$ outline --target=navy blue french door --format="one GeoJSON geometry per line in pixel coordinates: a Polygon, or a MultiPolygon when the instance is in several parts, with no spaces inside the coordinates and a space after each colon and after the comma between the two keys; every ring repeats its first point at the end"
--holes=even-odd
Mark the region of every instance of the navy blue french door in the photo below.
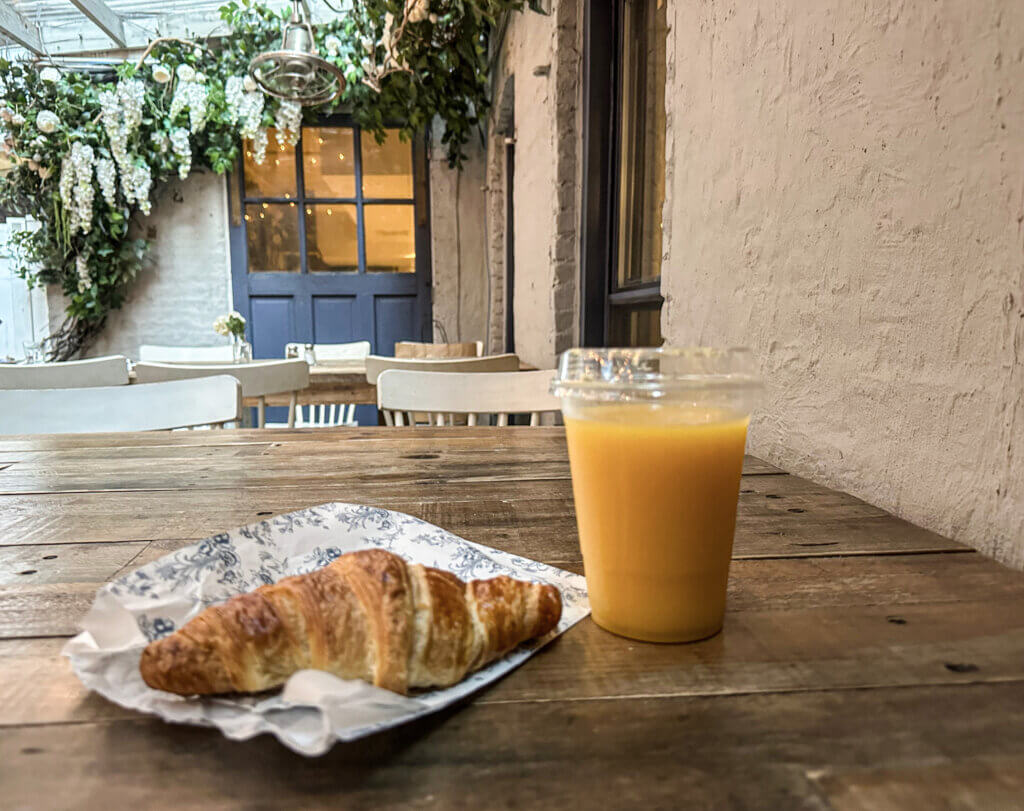
{"type": "MultiPolygon", "coordinates": [[[[383,145],[344,118],[332,118],[315,127],[305,127],[296,146],[280,145],[272,129],[264,163],[256,164],[252,143],[246,143],[240,169],[230,182],[232,280],[234,307],[248,319],[247,330],[256,358],[283,358],[287,342],[338,343],[368,339],[375,354],[392,355],[396,340],[428,340],[431,333],[429,210],[426,150],[422,139],[403,143],[392,129],[383,145]]],[[[359,420],[377,422],[371,408],[360,409],[359,420]]],[[[278,414],[268,414],[268,420],[278,420],[278,414]]]]}

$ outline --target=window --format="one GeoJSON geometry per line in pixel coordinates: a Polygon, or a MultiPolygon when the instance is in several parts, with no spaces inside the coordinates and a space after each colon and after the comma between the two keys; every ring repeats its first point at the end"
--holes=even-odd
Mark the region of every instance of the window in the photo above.
{"type": "Polygon", "coordinates": [[[583,293],[581,334],[586,345],[656,346],[662,343],[660,324],[661,305],[662,211],[665,195],[665,168],[666,0],[619,0],[611,4],[588,2],[585,49],[585,121],[584,144],[585,177],[583,229],[583,293]],[[615,61],[602,58],[609,49],[617,54],[615,61]]]}
{"type": "Polygon", "coordinates": [[[382,145],[352,126],[303,127],[300,143],[294,148],[280,146],[271,130],[265,162],[256,164],[250,147],[245,151],[243,176],[245,232],[249,272],[415,273],[416,267],[416,228],[412,145],[399,139],[397,130],[389,130],[382,145]]]}

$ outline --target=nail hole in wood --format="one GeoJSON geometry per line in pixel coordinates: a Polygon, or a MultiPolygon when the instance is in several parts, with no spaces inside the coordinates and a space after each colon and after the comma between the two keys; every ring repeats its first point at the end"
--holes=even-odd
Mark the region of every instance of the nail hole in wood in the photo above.
{"type": "Polygon", "coordinates": [[[950,671],[956,673],[967,673],[979,671],[979,666],[969,663],[945,663],[945,668],[950,671]]]}
{"type": "Polygon", "coordinates": [[[789,508],[788,511],[792,513],[804,513],[805,511],[804,509],[800,508],[789,508]]]}
{"type": "Polygon", "coordinates": [[[747,494],[755,492],[754,490],[750,489],[741,489],[739,492],[742,494],[747,494]]]}
{"type": "Polygon", "coordinates": [[[776,494],[766,494],[765,497],[767,499],[778,499],[782,498],[782,497],[776,494]]]}
{"type": "Polygon", "coordinates": [[[907,620],[899,616],[892,615],[894,616],[887,616],[886,619],[888,623],[899,625],[903,625],[907,624],[907,620]]]}
{"type": "Polygon", "coordinates": [[[57,559],[58,556],[54,554],[50,555],[47,555],[43,556],[42,560],[50,560],[57,559]]]}
{"type": "Polygon", "coordinates": [[[18,572],[19,575],[29,575],[37,573],[37,570],[33,569],[29,569],[18,572]]]}

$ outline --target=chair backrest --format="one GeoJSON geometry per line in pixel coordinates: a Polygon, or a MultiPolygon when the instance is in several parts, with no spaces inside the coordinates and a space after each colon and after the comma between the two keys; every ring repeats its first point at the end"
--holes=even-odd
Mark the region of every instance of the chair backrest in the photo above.
{"type": "Polygon", "coordinates": [[[231,344],[202,347],[150,345],[143,344],[139,348],[139,361],[143,362],[164,363],[191,363],[195,364],[210,363],[229,363],[233,361],[233,352],[231,344]]]}
{"type": "Polygon", "coordinates": [[[137,363],[134,368],[137,383],[148,383],[223,375],[231,375],[241,383],[243,397],[257,397],[266,395],[299,391],[307,387],[309,382],[309,368],[304,359],[262,361],[234,364],[173,364],[137,363]]]}
{"type": "Polygon", "coordinates": [[[27,365],[0,364],[0,390],[23,389],[60,389],[125,385],[129,384],[128,362],[126,356],[117,355],[85,360],[27,365]]]}
{"type": "Polygon", "coordinates": [[[407,341],[395,342],[393,355],[397,358],[452,358],[483,357],[483,341],[452,343],[426,343],[407,341]]]}
{"type": "Polygon", "coordinates": [[[232,377],[224,375],[200,379],[147,384],[69,389],[0,390],[0,434],[73,433],[156,430],[221,424],[239,420],[241,411],[240,384],[232,377]]]}
{"type": "Polygon", "coordinates": [[[514,353],[476,358],[446,359],[404,359],[371,355],[366,357],[366,377],[368,382],[375,383],[382,372],[393,369],[397,370],[435,372],[471,372],[475,373],[492,372],[504,372],[519,371],[519,359],[514,353]]]}
{"type": "Polygon", "coordinates": [[[411,424],[410,412],[425,412],[430,415],[430,423],[438,425],[451,424],[453,414],[468,414],[468,425],[476,425],[478,414],[496,414],[498,426],[507,425],[509,413],[531,413],[530,425],[539,425],[541,412],[560,410],[560,401],[549,392],[554,370],[525,372],[477,373],[472,374],[389,370],[381,374],[377,383],[378,404],[388,425],[411,424]]]}
{"type": "MultiPolygon", "coordinates": [[[[348,343],[330,344],[313,344],[313,348],[317,361],[328,360],[357,360],[365,358],[370,352],[371,346],[369,341],[357,341],[348,343]]],[[[286,344],[285,354],[287,358],[304,358],[306,343],[291,342],[286,344]]]]}

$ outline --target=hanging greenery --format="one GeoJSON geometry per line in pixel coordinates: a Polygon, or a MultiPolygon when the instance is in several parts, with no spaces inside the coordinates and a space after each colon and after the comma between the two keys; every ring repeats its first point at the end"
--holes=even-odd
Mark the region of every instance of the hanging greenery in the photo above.
{"type": "Polygon", "coordinates": [[[343,95],[327,105],[311,109],[264,95],[247,75],[248,63],[259,53],[279,47],[282,23],[291,14],[244,0],[221,7],[221,16],[230,33],[200,41],[156,39],[139,61],[118,65],[115,81],[100,81],[86,74],[0,60],[0,154],[14,165],[0,180],[0,206],[35,218],[40,227],[13,235],[19,274],[31,284],[58,284],[67,299],[66,320],[48,342],[48,356],[55,361],[69,359],[87,347],[101,331],[111,310],[122,307],[132,280],[144,269],[148,242],[134,237],[133,221],[148,214],[162,183],[173,177],[184,179],[197,167],[223,174],[235,166],[244,139],[249,141],[257,162],[263,162],[271,127],[282,144],[296,144],[304,117],[311,121],[323,113],[346,110],[361,127],[383,141],[385,123],[399,126],[405,139],[425,129],[436,115],[442,119],[450,163],[460,164],[466,144],[486,107],[487,36],[498,15],[523,8],[525,0],[358,0],[353,10],[315,27],[319,54],[342,70],[347,82],[343,95]]]}

